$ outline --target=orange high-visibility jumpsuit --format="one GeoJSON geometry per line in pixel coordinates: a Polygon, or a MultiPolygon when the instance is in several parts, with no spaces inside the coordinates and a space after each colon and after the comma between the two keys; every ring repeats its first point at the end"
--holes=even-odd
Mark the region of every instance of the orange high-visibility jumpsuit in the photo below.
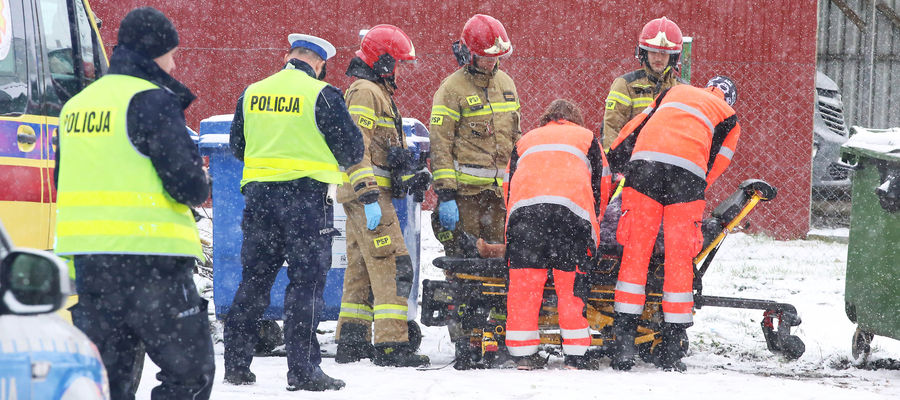
{"type": "Polygon", "coordinates": [[[506,235],[510,276],[507,305],[506,345],[512,356],[526,356],[536,353],[539,343],[538,320],[548,269],[552,269],[558,301],[559,322],[564,352],[569,355],[583,355],[590,344],[589,324],[583,315],[584,302],[573,294],[578,267],[586,264],[597,248],[600,210],[604,210],[609,196],[610,174],[602,149],[590,130],[566,121],[550,123],[527,133],[517,142],[507,169],[510,178],[503,186],[508,209],[506,235]]]}
{"type": "Polygon", "coordinates": [[[678,85],[661,93],[647,109],[628,123],[614,142],[608,155],[613,171],[626,173],[626,186],[623,192],[623,212],[617,231],[617,238],[624,247],[615,294],[615,312],[641,314],[644,308],[648,267],[659,226],[663,223],[665,257],[662,307],[666,323],[692,324],[693,292],[693,257],[701,250],[702,242],[700,223],[705,206],[705,191],[727,167],[734,153],[741,132],[735,112],[723,99],[722,92],[715,88],[702,89],[686,85],[678,85]]]}

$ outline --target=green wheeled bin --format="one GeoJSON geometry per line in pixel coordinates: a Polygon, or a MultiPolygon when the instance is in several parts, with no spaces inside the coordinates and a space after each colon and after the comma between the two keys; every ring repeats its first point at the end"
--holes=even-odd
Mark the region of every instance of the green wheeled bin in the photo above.
{"type": "Polygon", "coordinates": [[[843,154],[856,159],[857,164],[852,183],[852,201],[846,276],[845,301],[846,312],[850,320],[858,325],[852,341],[852,356],[858,362],[865,362],[870,352],[870,344],[875,335],[900,339],[900,128],[884,130],[868,130],[855,127],[856,133],[842,148],[843,154]]]}

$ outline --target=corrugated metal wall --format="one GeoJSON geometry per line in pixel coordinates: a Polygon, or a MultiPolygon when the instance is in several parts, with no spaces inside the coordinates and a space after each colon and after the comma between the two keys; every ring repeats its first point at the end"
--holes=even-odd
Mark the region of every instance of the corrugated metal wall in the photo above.
{"type": "Polygon", "coordinates": [[[900,127],[900,47],[900,0],[820,0],[818,6],[819,28],[817,50],[817,68],[833,79],[842,90],[845,115],[848,124],[876,128],[900,127]]]}

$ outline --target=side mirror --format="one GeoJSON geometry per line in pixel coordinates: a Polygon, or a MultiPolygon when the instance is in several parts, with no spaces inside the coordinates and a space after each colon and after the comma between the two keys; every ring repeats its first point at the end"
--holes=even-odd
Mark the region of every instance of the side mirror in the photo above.
{"type": "Polygon", "coordinates": [[[14,249],[5,256],[0,264],[0,309],[13,314],[26,315],[49,313],[61,309],[68,295],[72,294],[72,289],[65,263],[54,255],[43,251],[26,249],[14,249]]]}

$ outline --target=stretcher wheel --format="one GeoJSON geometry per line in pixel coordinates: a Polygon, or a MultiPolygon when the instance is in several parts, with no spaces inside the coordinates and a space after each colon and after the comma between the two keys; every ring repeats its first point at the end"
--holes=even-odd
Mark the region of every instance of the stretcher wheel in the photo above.
{"type": "Polygon", "coordinates": [[[407,321],[408,329],[408,335],[409,345],[412,351],[417,351],[420,347],[423,335],[420,327],[415,321],[409,320],[411,321],[407,321]]]}
{"type": "Polygon", "coordinates": [[[791,335],[786,337],[781,345],[781,349],[783,353],[788,359],[792,360],[796,360],[804,354],[805,350],[805,345],[803,341],[797,335],[791,335]]]}
{"type": "Polygon", "coordinates": [[[855,362],[859,364],[865,363],[871,351],[871,343],[874,337],[874,334],[864,331],[859,328],[857,328],[853,336],[852,341],[851,354],[855,362]]]}

